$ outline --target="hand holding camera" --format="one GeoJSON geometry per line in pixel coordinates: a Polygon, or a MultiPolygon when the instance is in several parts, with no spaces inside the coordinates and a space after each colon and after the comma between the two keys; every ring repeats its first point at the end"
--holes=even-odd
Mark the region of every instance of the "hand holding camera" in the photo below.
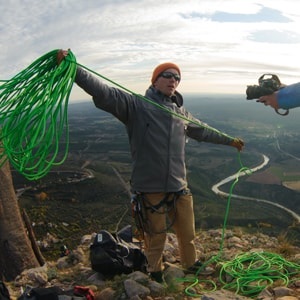
{"type": "Polygon", "coordinates": [[[246,90],[247,100],[258,99],[257,102],[260,102],[265,104],[266,105],[270,105],[275,109],[276,113],[280,114],[281,115],[286,115],[290,112],[287,109],[284,113],[280,113],[278,110],[278,106],[276,106],[276,93],[274,93],[285,86],[285,85],[282,84],[279,79],[277,75],[273,74],[262,74],[264,75],[260,76],[258,81],[259,85],[249,85],[246,90]]]}

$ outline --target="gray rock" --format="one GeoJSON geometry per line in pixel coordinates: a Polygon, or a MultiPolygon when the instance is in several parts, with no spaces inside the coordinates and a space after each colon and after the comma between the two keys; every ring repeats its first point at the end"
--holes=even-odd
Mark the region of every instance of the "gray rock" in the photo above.
{"type": "Polygon", "coordinates": [[[97,300],[115,300],[115,295],[116,291],[115,291],[111,288],[110,287],[103,289],[97,296],[97,300]]]}
{"type": "Polygon", "coordinates": [[[124,281],[124,285],[125,291],[129,298],[130,298],[137,295],[143,298],[143,297],[150,295],[150,289],[135,281],[131,279],[127,279],[124,281]]]}
{"type": "Polygon", "coordinates": [[[273,290],[276,297],[291,296],[292,296],[293,292],[293,290],[286,287],[275,287],[273,290]]]}
{"type": "Polygon", "coordinates": [[[232,292],[224,290],[218,290],[218,291],[207,293],[204,294],[201,298],[201,300],[250,300],[251,298],[246,297],[238,295],[232,292]]]}

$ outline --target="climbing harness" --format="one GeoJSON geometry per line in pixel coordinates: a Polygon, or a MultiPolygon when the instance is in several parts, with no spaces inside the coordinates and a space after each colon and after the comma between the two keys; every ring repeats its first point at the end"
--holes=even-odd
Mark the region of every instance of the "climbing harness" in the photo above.
{"type": "Polygon", "coordinates": [[[131,199],[132,207],[132,213],[137,229],[138,235],[140,239],[144,239],[144,233],[158,234],[160,233],[167,232],[173,225],[175,221],[176,217],[176,203],[181,195],[183,195],[189,192],[188,188],[180,191],[172,193],[166,193],[159,203],[155,205],[152,204],[147,196],[147,193],[143,193],[137,192],[133,194],[131,199]],[[147,212],[150,213],[164,214],[166,215],[172,211],[174,212],[172,218],[166,228],[161,231],[157,232],[152,230],[149,223],[147,216],[147,212]]]}
{"type": "Polygon", "coordinates": [[[145,240],[144,239],[144,233],[147,232],[146,225],[147,224],[146,219],[146,214],[145,214],[143,202],[140,195],[138,193],[134,193],[131,198],[131,200],[132,216],[135,222],[136,228],[135,236],[141,241],[145,240]]]}

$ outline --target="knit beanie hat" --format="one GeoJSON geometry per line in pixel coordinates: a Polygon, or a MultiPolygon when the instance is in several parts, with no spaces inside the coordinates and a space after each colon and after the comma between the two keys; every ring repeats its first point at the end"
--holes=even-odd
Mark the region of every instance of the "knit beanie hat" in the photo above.
{"type": "Polygon", "coordinates": [[[154,83],[160,74],[166,70],[172,68],[177,70],[180,76],[181,74],[179,67],[175,64],[170,62],[166,62],[159,65],[154,69],[151,80],[152,84],[154,84],[154,83]]]}

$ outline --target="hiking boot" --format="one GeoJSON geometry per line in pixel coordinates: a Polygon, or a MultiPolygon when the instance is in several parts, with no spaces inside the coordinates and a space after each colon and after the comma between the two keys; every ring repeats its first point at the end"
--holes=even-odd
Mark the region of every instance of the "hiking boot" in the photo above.
{"type": "Polygon", "coordinates": [[[187,274],[194,274],[201,268],[203,268],[203,263],[199,260],[198,259],[195,263],[184,271],[187,274]]]}
{"type": "Polygon", "coordinates": [[[193,265],[184,271],[185,274],[190,274],[205,275],[209,275],[214,273],[215,271],[216,270],[210,267],[204,266],[204,265],[201,261],[197,260],[193,265]]]}
{"type": "Polygon", "coordinates": [[[162,271],[158,271],[156,272],[151,272],[150,275],[151,279],[152,279],[159,283],[163,283],[164,282],[163,278],[163,274],[162,271]]]}

